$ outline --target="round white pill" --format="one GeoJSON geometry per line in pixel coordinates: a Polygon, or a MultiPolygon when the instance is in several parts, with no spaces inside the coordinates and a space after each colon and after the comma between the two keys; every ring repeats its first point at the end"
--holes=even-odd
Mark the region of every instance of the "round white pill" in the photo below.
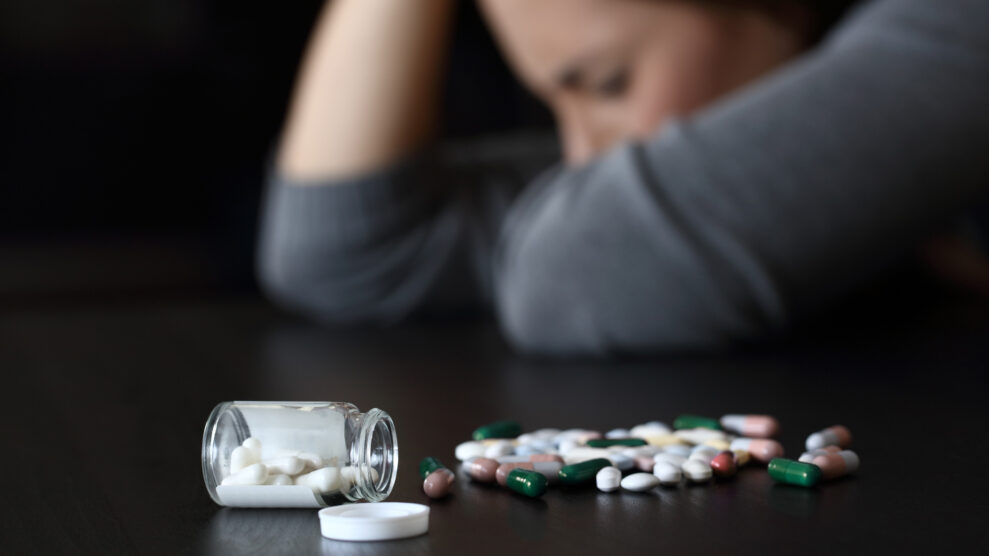
{"type": "Polygon", "coordinates": [[[660,480],[654,475],[650,473],[634,473],[621,480],[621,488],[636,492],[642,492],[654,488],[660,484],[660,480]]]}
{"type": "Polygon", "coordinates": [[[683,474],[692,482],[704,482],[710,480],[712,475],[712,470],[709,464],[703,461],[695,459],[690,459],[683,465],[682,470],[683,474]]]}
{"type": "Polygon", "coordinates": [[[655,463],[667,463],[674,466],[679,470],[688,458],[684,456],[667,452],[663,452],[655,455],[653,459],[655,463]]]}
{"type": "Polygon", "coordinates": [[[681,468],[678,466],[666,461],[660,461],[654,466],[653,473],[662,485],[673,485],[678,484],[681,480],[682,475],[681,468]]]}
{"type": "Polygon", "coordinates": [[[596,480],[597,488],[603,492],[612,492],[618,489],[622,481],[622,473],[617,467],[609,466],[599,470],[596,476],[596,480]]]}

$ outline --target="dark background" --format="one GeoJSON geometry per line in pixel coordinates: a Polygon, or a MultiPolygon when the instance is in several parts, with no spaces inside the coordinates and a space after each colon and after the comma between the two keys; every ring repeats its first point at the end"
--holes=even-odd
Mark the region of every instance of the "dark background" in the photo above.
{"type": "MultiPolygon", "coordinates": [[[[0,308],[119,301],[136,296],[255,291],[252,266],[258,203],[264,180],[265,165],[282,122],[298,63],[322,1],[271,2],[208,0],[6,0],[0,4],[0,113],[3,127],[0,166],[0,308]]],[[[512,79],[471,1],[460,3],[444,103],[443,135],[447,138],[487,133],[520,126],[549,125],[548,114],[512,79]]]]}

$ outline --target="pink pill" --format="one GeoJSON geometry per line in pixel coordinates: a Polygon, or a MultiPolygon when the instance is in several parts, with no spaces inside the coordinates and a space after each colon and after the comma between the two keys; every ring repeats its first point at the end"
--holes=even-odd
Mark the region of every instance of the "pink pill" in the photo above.
{"type": "Polygon", "coordinates": [[[771,438],[778,434],[780,427],[778,422],[774,417],[767,415],[742,415],[732,414],[721,417],[720,422],[723,427],[729,431],[741,434],[746,437],[761,438],[771,438]]]}

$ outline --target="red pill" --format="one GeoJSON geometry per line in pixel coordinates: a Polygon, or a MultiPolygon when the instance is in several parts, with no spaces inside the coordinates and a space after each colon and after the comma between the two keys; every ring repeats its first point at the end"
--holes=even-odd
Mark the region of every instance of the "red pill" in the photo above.
{"type": "Polygon", "coordinates": [[[730,451],[722,451],[715,456],[710,462],[710,466],[714,475],[720,478],[728,478],[736,474],[737,468],[734,453],[730,451]]]}

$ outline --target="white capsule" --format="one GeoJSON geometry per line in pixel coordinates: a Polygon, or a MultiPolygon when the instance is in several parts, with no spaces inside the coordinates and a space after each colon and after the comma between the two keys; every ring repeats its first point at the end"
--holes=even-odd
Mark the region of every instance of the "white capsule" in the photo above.
{"type": "Polygon", "coordinates": [[[609,439],[622,438],[626,438],[632,436],[628,429],[616,428],[618,429],[613,429],[605,433],[605,438],[609,439]]]}
{"type": "Polygon", "coordinates": [[[621,471],[617,467],[608,466],[599,470],[596,476],[596,484],[598,489],[603,492],[612,492],[618,489],[621,483],[622,477],[621,471]]]}
{"type": "Polygon", "coordinates": [[[645,424],[638,425],[632,428],[630,432],[630,436],[643,438],[668,435],[673,431],[664,423],[657,421],[653,421],[645,424]]]}
{"type": "Polygon", "coordinates": [[[598,448],[581,447],[562,455],[567,465],[579,463],[593,459],[602,458],[609,458],[614,454],[606,449],[598,448]]]}
{"type": "Polygon", "coordinates": [[[508,440],[500,440],[493,443],[486,448],[484,455],[484,457],[495,459],[500,457],[514,454],[515,450],[514,443],[508,440]]]}
{"type": "Polygon", "coordinates": [[[249,437],[242,442],[242,446],[250,450],[255,454],[256,458],[260,461],[262,454],[262,445],[260,440],[254,437],[249,437]]]}
{"type": "Polygon", "coordinates": [[[650,473],[634,473],[622,479],[620,485],[624,489],[636,492],[643,492],[654,488],[660,484],[659,478],[650,473]]]}
{"type": "Polygon", "coordinates": [[[680,466],[679,466],[667,461],[661,461],[656,463],[653,469],[653,473],[659,480],[662,485],[672,485],[677,484],[681,481],[682,473],[680,466]]]}
{"type": "Polygon", "coordinates": [[[482,443],[475,441],[468,441],[460,444],[455,448],[455,456],[457,460],[462,461],[477,457],[483,457],[487,448],[482,443]]]}
{"type": "Polygon", "coordinates": [[[655,455],[653,459],[655,463],[667,463],[674,466],[679,470],[688,458],[680,455],[667,452],[663,452],[655,455]]]}
{"type": "Polygon", "coordinates": [[[335,467],[325,467],[300,476],[294,480],[297,485],[306,486],[319,493],[326,494],[338,490],[341,485],[341,474],[339,469],[335,467]]]}
{"type": "Polygon", "coordinates": [[[294,455],[305,463],[305,469],[312,470],[319,469],[325,465],[323,458],[317,454],[309,452],[300,452],[294,455]]]}
{"type": "Polygon", "coordinates": [[[710,480],[712,475],[712,470],[709,464],[700,460],[689,460],[683,464],[682,470],[683,474],[692,482],[704,482],[710,480]]]}
{"type": "Polygon", "coordinates": [[[238,446],[232,450],[230,457],[230,469],[232,474],[235,474],[248,467],[254,464],[260,463],[260,460],[252,449],[242,446],[238,446]]]}
{"type": "Polygon", "coordinates": [[[619,453],[608,455],[608,460],[612,461],[613,465],[623,472],[630,470],[635,467],[635,460],[619,453]]]}
{"type": "Polygon", "coordinates": [[[223,479],[221,485],[259,485],[264,483],[268,476],[268,471],[265,465],[260,463],[256,463],[250,465],[231,475],[223,479]]]}
{"type": "Polygon", "coordinates": [[[264,461],[263,463],[268,467],[270,473],[289,475],[295,475],[301,473],[305,467],[305,462],[301,459],[295,456],[284,456],[264,461]]]}
{"type": "Polygon", "coordinates": [[[673,434],[677,437],[692,444],[700,444],[709,440],[719,440],[730,441],[730,436],[722,431],[704,428],[696,428],[694,429],[683,429],[675,431],[673,434]]]}
{"type": "Polygon", "coordinates": [[[293,485],[294,483],[291,477],[287,475],[281,474],[270,474],[266,480],[263,484],[268,485],[282,486],[286,486],[293,485]]]}

